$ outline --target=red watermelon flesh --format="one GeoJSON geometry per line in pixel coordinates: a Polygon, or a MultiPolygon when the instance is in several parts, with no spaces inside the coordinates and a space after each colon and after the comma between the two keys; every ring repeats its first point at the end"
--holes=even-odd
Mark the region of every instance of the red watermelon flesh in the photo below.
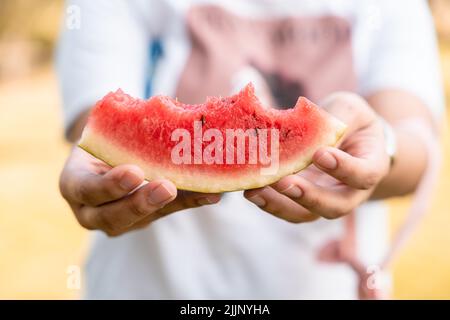
{"type": "Polygon", "coordinates": [[[166,96],[155,96],[147,100],[134,99],[120,90],[108,94],[96,104],[91,113],[79,144],[83,149],[112,166],[123,164],[135,164],[143,168],[147,180],[162,178],[169,179],[180,189],[202,192],[221,192],[257,188],[273,183],[282,177],[299,171],[309,165],[315,151],[322,146],[335,145],[345,130],[345,125],[305,98],[301,96],[293,109],[279,110],[262,106],[250,84],[239,93],[228,98],[210,97],[204,104],[188,105],[166,96]],[[263,144],[266,148],[260,149],[263,144]]]}

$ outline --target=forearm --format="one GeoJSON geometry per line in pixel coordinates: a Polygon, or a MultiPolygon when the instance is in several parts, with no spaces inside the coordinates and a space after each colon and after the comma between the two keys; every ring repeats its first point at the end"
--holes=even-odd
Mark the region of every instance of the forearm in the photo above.
{"type": "Polygon", "coordinates": [[[409,194],[415,190],[425,170],[427,163],[427,154],[425,145],[421,138],[416,134],[412,134],[411,132],[398,127],[394,127],[397,143],[397,149],[394,162],[389,173],[381,182],[377,187],[372,195],[371,199],[379,199],[409,194]]]}
{"type": "Polygon", "coordinates": [[[427,166],[427,149],[423,137],[423,133],[415,129],[406,127],[402,124],[412,119],[420,121],[426,131],[432,134],[437,132],[435,124],[427,107],[423,104],[421,100],[412,95],[405,92],[394,90],[390,90],[378,93],[367,98],[368,101],[378,114],[384,118],[393,128],[396,138],[396,144],[397,148],[394,162],[389,173],[381,182],[377,187],[372,195],[372,199],[380,199],[389,197],[406,195],[414,191],[418,185],[427,166]]]}

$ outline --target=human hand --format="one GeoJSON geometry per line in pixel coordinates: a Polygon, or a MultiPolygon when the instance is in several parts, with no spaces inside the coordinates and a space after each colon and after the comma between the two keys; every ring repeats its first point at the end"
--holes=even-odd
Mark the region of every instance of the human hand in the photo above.
{"type": "Polygon", "coordinates": [[[244,196],[265,211],[285,220],[296,223],[312,221],[320,217],[331,219],[343,217],[369,198],[377,185],[389,173],[390,159],[385,150],[383,127],[378,117],[365,100],[355,94],[347,93],[336,93],[327,98],[322,105],[325,110],[347,124],[348,128],[339,147],[323,147],[316,151],[313,157],[313,164],[306,169],[297,174],[287,176],[270,186],[246,191],[244,196]]]}
{"type": "Polygon", "coordinates": [[[220,199],[220,194],[204,194],[177,190],[174,184],[167,180],[162,179],[149,182],[144,181],[144,172],[136,165],[122,165],[112,168],[78,147],[74,147],[60,176],[60,191],[69,204],[80,224],[87,229],[91,230],[95,229],[102,230],[110,236],[118,236],[128,231],[144,227],[157,219],[174,212],[203,205],[217,203],[220,199]]]}

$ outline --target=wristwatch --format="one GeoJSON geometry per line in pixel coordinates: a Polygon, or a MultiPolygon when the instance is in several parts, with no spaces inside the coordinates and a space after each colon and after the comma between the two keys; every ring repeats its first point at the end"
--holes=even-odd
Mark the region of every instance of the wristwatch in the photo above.
{"type": "Polygon", "coordinates": [[[381,123],[383,127],[383,129],[385,140],[385,150],[387,154],[390,158],[390,166],[394,165],[395,158],[397,151],[397,141],[395,133],[392,127],[384,118],[380,117],[379,118],[381,123]]]}

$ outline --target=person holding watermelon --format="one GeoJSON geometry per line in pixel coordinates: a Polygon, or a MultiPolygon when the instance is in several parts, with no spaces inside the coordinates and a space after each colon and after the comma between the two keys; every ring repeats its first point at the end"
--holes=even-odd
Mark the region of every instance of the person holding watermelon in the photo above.
{"type": "Polygon", "coordinates": [[[437,120],[444,109],[434,30],[426,1],[417,0],[401,1],[252,1],[178,1],[172,0],[132,1],[68,0],[68,8],[78,8],[80,22],[75,29],[64,26],[58,51],[58,71],[61,82],[67,138],[73,142],[78,141],[91,107],[106,93],[119,87],[129,94],[140,97],[158,94],[174,96],[185,103],[202,103],[206,96],[228,96],[248,82],[253,82],[259,97],[270,105],[293,106],[299,96],[306,96],[349,126],[340,146],[321,148],[314,155],[312,165],[298,174],[288,176],[267,187],[222,195],[181,191],[169,180],[158,180],[145,183],[142,169],[132,164],[112,168],[79,148],[73,147],[60,178],[60,189],[81,225],[90,230],[97,230],[86,268],[85,298],[251,299],[354,298],[381,297],[382,286],[371,279],[378,271],[384,274],[387,245],[387,212],[380,199],[412,193],[417,189],[433,158],[429,153],[438,133],[437,120]]]}

